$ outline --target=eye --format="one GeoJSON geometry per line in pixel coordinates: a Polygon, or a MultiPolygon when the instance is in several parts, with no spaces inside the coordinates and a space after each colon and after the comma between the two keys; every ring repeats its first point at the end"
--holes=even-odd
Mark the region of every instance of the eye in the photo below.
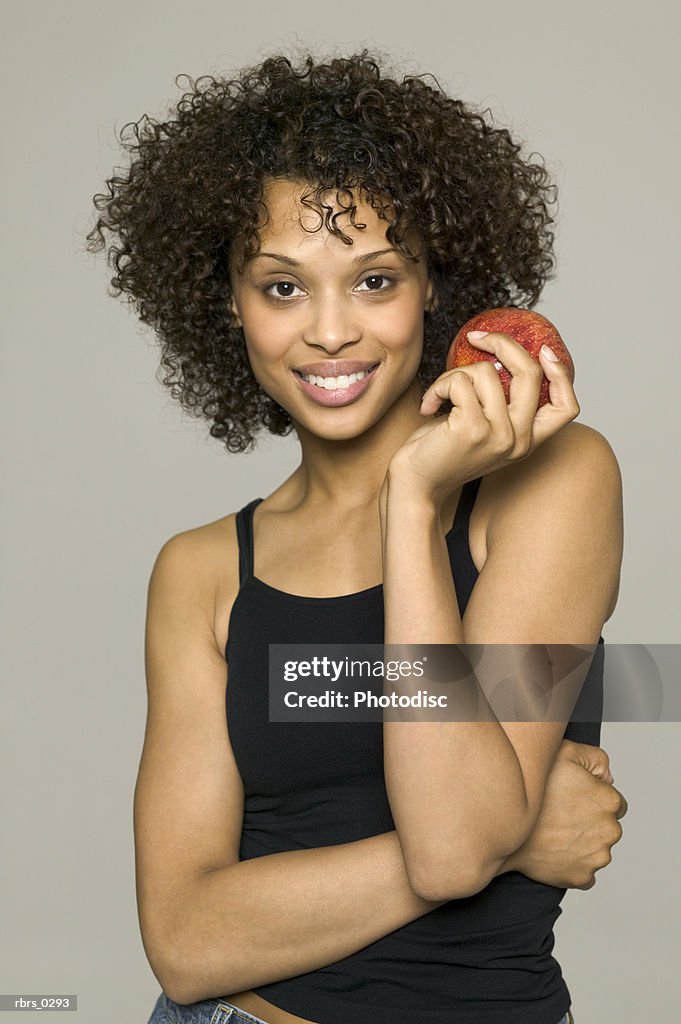
{"type": "Polygon", "coordinates": [[[299,287],[289,280],[278,280],[270,284],[264,288],[264,292],[267,296],[279,301],[295,297],[294,292],[299,287]]]}
{"type": "Polygon", "coordinates": [[[376,292],[389,290],[388,289],[394,285],[394,279],[384,274],[371,274],[361,282],[360,287],[364,285],[368,286],[366,290],[376,292]]]}

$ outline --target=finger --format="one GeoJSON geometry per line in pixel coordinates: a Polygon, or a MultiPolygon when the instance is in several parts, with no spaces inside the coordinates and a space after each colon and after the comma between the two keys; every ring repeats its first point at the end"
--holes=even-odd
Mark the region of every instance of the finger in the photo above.
{"type": "Polygon", "coordinates": [[[609,768],[604,768],[599,766],[597,769],[592,770],[592,774],[599,778],[604,784],[612,785],[614,780],[609,768]]]}
{"type": "Polygon", "coordinates": [[[421,403],[420,410],[422,415],[433,415],[441,405],[444,400],[449,400],[453,405],[465,410],[474,416],[476,407],[480,416],[483,414],[471,376],[462,368],[452,370],[440,375],[429,387],[424,394],[421,403]]]}
{"type": "Polygon", "coordinates": [[[510,414],[519,442],[523,435],[523,428],[530,422],[534,446],[540,444],[564,425],[577,417],[581,410],[574,391],[570,370],[562,361],[549,359],[540,349],[538,360],[531,356],[523,346],[509,335],[491,332],[481,339],[468,338],[472,344],[494,353],[511,375],[510,396],[510,414]],[[547,378],[549,385],[549,402],[537,410],[543,375],[547,378]]]}
{"type": "Polygon", "coordinates": [[[628,803],[623,795],[619,791],[615,789],[615,793],[619,796],[619,805],[615,812],[615,816],[618,820],[625,816],[628,810],[628,803]]]}
{"type": "Polygon", "coordinates": [[[609,769],[609,757],[605,750],[599,746],[582,745],[583,748],[582,753],[585,759],[586,766],[593,774],[598,776],[609,782],[612,782],[609,769]]]}
{"type": "Polygon", "coordinates": [[[540,350],[539,354],[541,367],[549,382],[549,401],[538,410],[534,419],[533,431],[537,445],[556,432],[559,428],[577,417],[581,410],[574,389],[570,371],[566,365],[560,360],[553,361],[540,350]]]}
{"type": "Polygon", "coordinates": [[[449,379],[454,372],[464,372],[457,370],[453,370],[440,375],[425,391],[421,400],[420,411],[422,415],[431,415],[435,413],[445,399],[449,397],[449,379]]]}
{"type": "Polygon", "coordinates": [[[623,836],[623,830],[621,825],[617,821],[615,824],[615,831],[613,836],[610,841],[610,848],[620,842],[623,836]]]}
{"type": "MultiPolygon", "coordinates": [[[[476,363],[447,372],[433,385],[433,392],[442,394],[451,401],[454,408],[450,414],[450,424],[455,426],[463,413],[468,422],[470,441],[487,442],[492,439],[496,450],[501,453],[509,453],[514,449],[515,437],[503,389],[498,373],[489,360],[476,363]],[[467,379],[462,385],[461,374],[467,379]],[[458,406],[459,413],[454,414],[458,406]]],[[[425,406],[420,407],[423,415],[432,410],[437,399],[429,399],[425,406]]]]}
{"type": "Polygon", "coordinates": [[[498,437],[501,446],[511,448],[515,438],[513,427],[509,414],[509,409],[499,375],[493,364],[488,361],[482,361],[466,367],[464,372],[468,373],[485,416],[491,425],[493,433],[498,437]]]}
{"type": "Polygon", "coordinates": [[[511,375],[508,409],[510,418],[519,443],[528,442],[532,433],[532,426],[537,409],[543,377],[542,367],[516,339],[504,333],[490,332],[481,339],[468,339],[488,352],[494,353],[498,360],[511,375]]]}
{"type": "Polygon", "coordinates": [[[577,763],[587,771],[606,782],[610,784],[614,781],[609,769],[609,756],[603,748],[589,744],[578,743],[574,741],[564,740],[561,746],[565,748],[565,756],[577,763]]]}

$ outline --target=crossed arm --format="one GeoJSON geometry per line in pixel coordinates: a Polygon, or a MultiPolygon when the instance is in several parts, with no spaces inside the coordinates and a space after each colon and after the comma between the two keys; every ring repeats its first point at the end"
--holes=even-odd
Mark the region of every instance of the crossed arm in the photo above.
{"type": "MultiPolygon", "coordinates": [[[[153,971],[169,997],[180,1004],[225,995],[313,970],[346,957],[445,902],[425,899],[413,891],[397,831],[338,846],[275,854],[240,863],[239,846],[243,815],[243,790],[229,741],[224,704],[227,667],[212,632],[212,605],[197,566],[206,561],[192,532],[172,538],[161,550],[153,570],[148,595],[146,651],[148,716],[134,805],[137,894],[142,939],[153,971]]],[[[589,888],[622,833],[617,821],[627,806],[612,785],[604,752],[565,741],[553,764],[538,817],[526,841],[497,867],[496,874],[515,869],[548,884],[589,888]]]]}
{"type": "MultiPolygon", "coordinates": [[[[594,648],[617,596],[622,549],[621,489],[618,466],[606,440],[593,429],[575,423],[544,442],[528,460],[505,471],[485,562],[461,620],[437,506],[398,475],[388,478],[381,508],[384,552],[385,643],[406,644],[488,645],[546,645],[557,653],[571,645],[594,648]]],[[[493,878],[509,854],[521,847],[531,833],[541,809],[547,779],[562,739],[573,701],[562,721],[559,713],[553,720],[500,721],[487,697],[489,682],[482,668],[471,675],[470,688],[481,710],[476,720],[397,722],[384,723],[386,788],[413,890],[426,899],[461,898],[479,891],[493,878]]]]}

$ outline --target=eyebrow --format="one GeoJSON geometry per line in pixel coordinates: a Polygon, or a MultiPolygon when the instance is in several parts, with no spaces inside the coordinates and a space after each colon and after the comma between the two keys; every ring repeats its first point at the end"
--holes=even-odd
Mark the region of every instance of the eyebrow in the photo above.
{"type": "MultiPolygon", "coordinates": [[[[401,257],[401,253],[394,247],[384,249],[356,256],[352,261],[353,264],[362,265],[369,263],[378,257],[385,254],[395,254],[401,257]]],[[[262,257],[270,257],[292,267],[300,267],[302,264],[295,260],[282,254],[267,252],[259,252],[250,259],[256,259],[262,257]]]]}

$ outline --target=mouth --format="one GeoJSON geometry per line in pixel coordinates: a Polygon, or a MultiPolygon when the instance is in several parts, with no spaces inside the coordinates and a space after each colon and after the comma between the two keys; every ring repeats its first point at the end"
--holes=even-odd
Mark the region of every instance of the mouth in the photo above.
{"type": "Polygon", "coordinates": [[[292,371],[304,393],[318,404],[333,407],[346,405],[353,401],[366,391],[375,376],[380,364],[378,362],[365,371],[334,377],[323,377],[313,374],[305,374],[298,370],[292,371]]]}

